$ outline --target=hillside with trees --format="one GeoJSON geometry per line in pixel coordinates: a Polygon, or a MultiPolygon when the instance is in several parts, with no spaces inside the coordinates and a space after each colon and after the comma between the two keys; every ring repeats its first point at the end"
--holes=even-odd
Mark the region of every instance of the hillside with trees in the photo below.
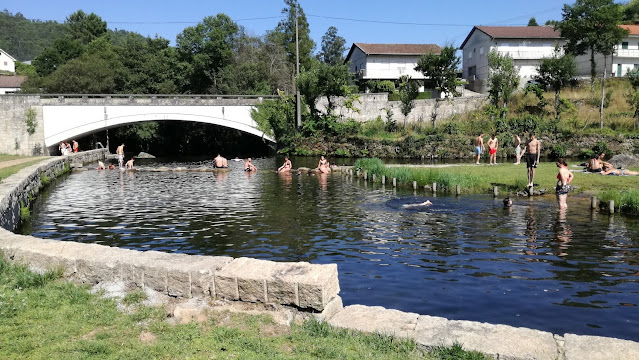
{"type": "Polygon", "coordinates": [[[46,48],[51,45],[57,40],[64,37],[64,25],[53,21],[47,21],[31,20],[27,19],[19,12],[14,15],[5,9],[0,14],[0,48],[4,50],[19,61],[25,61],[32,60],[46,48]]]}

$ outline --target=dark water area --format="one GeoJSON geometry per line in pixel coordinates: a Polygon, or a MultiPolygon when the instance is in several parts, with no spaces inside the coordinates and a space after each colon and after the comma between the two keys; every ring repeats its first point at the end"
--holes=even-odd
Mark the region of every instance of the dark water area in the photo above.
{"type": "MultiPolygon", "coordinates": [[[[313,263],[337,263],[344,304],[377,305],[421,314],[534,328],[560,334],[569,333],[615,337],[639,341],[639,239],[639,221],[626,217],[591,213],[586,200],[568,197],[569,208],[564,214],[558,210],[554,196],[531,199],[515,198],[513,208],[503,209],[501,199],[482,195],[456,197],[439,196],[373,184],[334,173],[326,176],[278,174],[274,171],[282,162],[281,158],[255,159],[259,172],[251,175],[241,171],[243,162],[231,162],[231,173],[89,171],[72,174],[48,189],[36,202],[32,220],[22,231],[43,238],[101,244],[132,249],[211,255],[244,256],[277,261],[307,261],[313,263]],[[428,199],[434,203],[429,207],[405,207],[428,199]]],[[[141,160],[135,164],[141,167],[197,167],[211,164],[209,159],[187,161],[141,160]]],[[[293,159],[293,166],[316,167],[317,158],[293,159]]]]}

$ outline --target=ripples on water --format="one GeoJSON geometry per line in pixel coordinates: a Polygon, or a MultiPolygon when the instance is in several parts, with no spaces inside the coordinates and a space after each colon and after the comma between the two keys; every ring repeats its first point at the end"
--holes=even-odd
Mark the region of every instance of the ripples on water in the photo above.
{"type": "MultiPolygon", "coordinates": [[[[280,175],[273,171],[277,166],[272,158],[255,162],[262,171],[251,175],[240,170],[243,163],[231,163],[231,173],[89,171],[70,175],[39,199],[32,223],[25,230],[39,237],[131,248],[195,254],[245,256],[280,261],[307,261],[315,263],[338,263],[343,302],[377,305],[436,316],[530,327],[562,334],[566,332],[619,337],[639,341],[639,272],[638,221],[622,217],[591,214],[586,204],[571,198],[567,214],[560,214],[553,199],[516,199],[511,210],[502,209],[500,200],[485,196],[437,197],[416,196],[334,174],[328,176],[280,175]],[[434,206],[406,209],[403,204],[423,202],[427,197],[433,201],[434,206]]],[[[194,163],[151,164],[147,166],[184,166],[193,168],[210,164],[194,163]]]]}

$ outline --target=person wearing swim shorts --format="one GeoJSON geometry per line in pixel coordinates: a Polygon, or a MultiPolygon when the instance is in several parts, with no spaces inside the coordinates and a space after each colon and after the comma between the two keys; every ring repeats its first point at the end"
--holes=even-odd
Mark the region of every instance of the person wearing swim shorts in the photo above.
{"type": "Polygon", "coordinates": [[[527,188],[532,189],[534,182],[535,170],[539,162],[541,146],[540,142],[536,138],[534,133],[530,132],[529,136],[530,136],[525,145],[527,167],[528,183],[527,188]]]}
{"type": "Polygon", "coordinates": [[[489,163],[491,165],[497,165],[496,160],[496,155],[498,147],[498,139],[497,139],[495,134],[493,134],[489,140],[487,144],[489,149],[489,156],[490,154],[489,163]]]}
{"type": "Polygon", "coordinates": [[[480,133],[474,142],[476,155],[476,164],[479,164],[481,155],[485,149],[484,143],[483,140],[483,133],[480,133]]]}
{"type": "Polygon", "coordinates": [[[567,195],[570,190],[570,185],[569,185],[573,178],[572,172],[568,169],[567,164],[563,158],[557,159],[556,166],[560,169],[557,176],[556,195],[560,210],[561,209],[567,209],[567,195]]]}
{"type": "Polygon", "coordinates": [[[124,150],[123,150],[125,145],[123,144],[121,144],[121,145],[117,147],[116,152],[118,159],[119,168],[122,169],[124,164],[124,150]]]}

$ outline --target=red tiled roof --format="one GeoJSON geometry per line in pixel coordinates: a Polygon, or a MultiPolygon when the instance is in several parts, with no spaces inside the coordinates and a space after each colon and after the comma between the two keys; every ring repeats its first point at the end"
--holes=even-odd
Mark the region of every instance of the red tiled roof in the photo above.
{"type": "Polygon", "coordinates": [[[492,38],[519,39],[561,39],[561,35],[559,31],[554,30],[552,27],[546,26],[476,26],[475,25],[460,47],[462,49],[475,30],[480,30],[492,38]]]}
{"type": "Polygon", "coordinates": [[[24,81],[26,80],[26,76],[0,76],[0,88],[19,88],[24,81]]]}
{"type": "Polygon", "coordinates": [[[358,48],[367,55],[421,55],[429,53],[433,53],[437,54],[441,53],[441,47],[435,44],[384,44],[362,43],[353,43],[353,44],[345,60],[347,62],[356,46],[358,48]]]}
{"type": "Polygon", "coordinates": [[[632,35],[639,35],[639,25],[619,25],[619,27],[629,30],[629,34],[632,35]]]}

